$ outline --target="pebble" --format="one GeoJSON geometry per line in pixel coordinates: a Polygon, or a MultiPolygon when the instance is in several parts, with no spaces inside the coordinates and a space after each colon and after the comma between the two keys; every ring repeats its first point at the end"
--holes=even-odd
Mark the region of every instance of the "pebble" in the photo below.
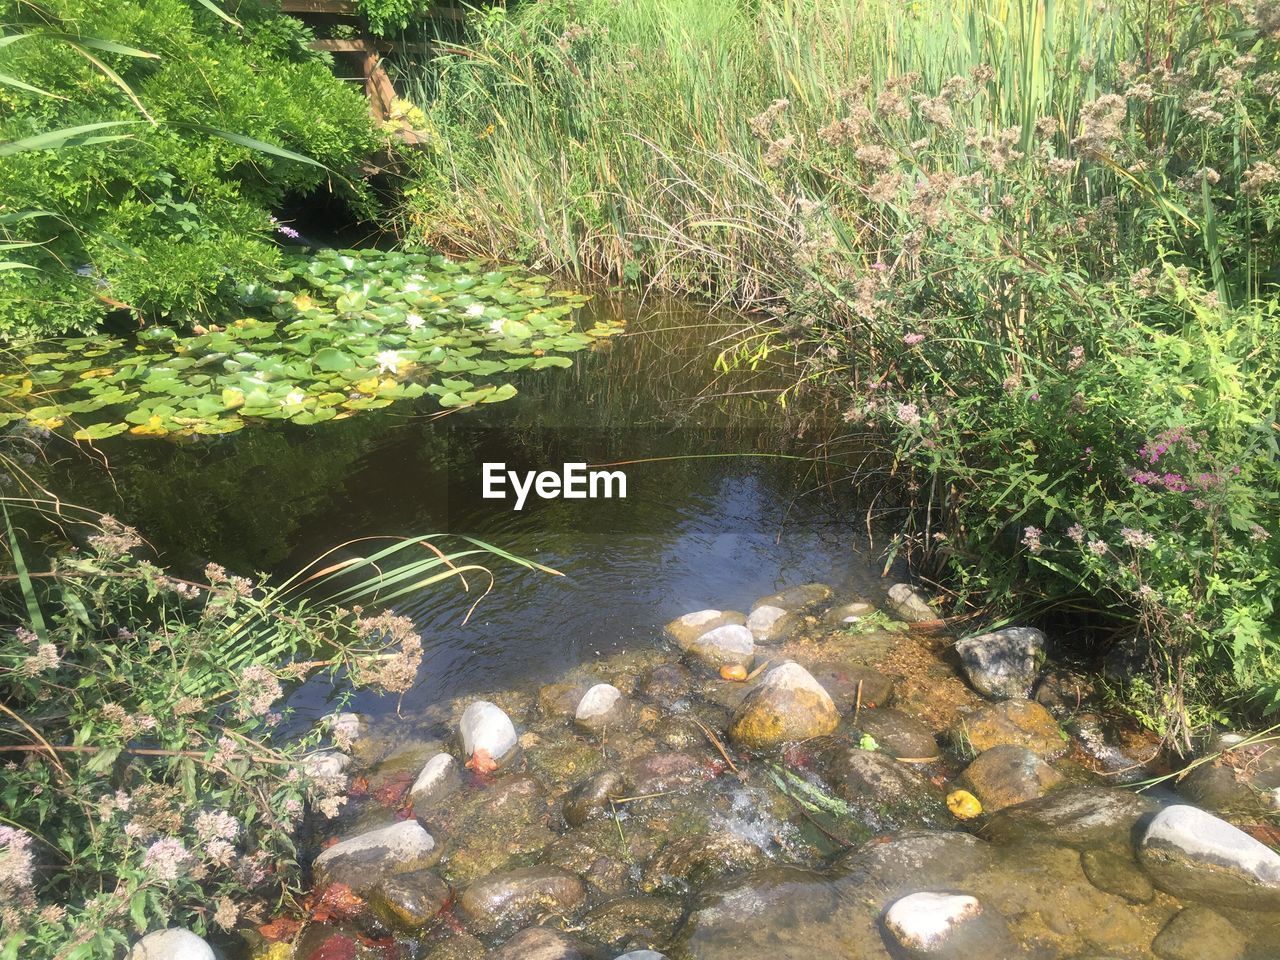
{"type": "Polygon", "coordinates": [[[936,892],[919,892],[904,897],[894,902],[885,914],[884,925],[899,946],[911,960],[930,958],[968,958],[976,956],[999,957],[1008,956],[1000,951],[1001,929],[1002,923],[989,916],[977,898],[968,895],[936,892]],[[972,952],[979,947],[980,953],[972,952]]]}
{"type": "Polygon", "coordinates": [[[506,713],[494,704],[486,701],[475,701],[467,707],[460,720],[460,731],[464,752],[469,758],[481,750],[485,751],[490,759],[500,765],[514,755],[518,740],[514,726],[506,713]]]}
{"type": "Polygon", "coordinates": [[[409,797],[417,809],[423,809],[453,793],[462,785],[462,778],[458,762],[450,754],[441,752],[434,755],[427,761],[410,789],[409,797]]]}
{"type": "Polygon", "coordinates": [[[625,720],[626,708],[626,701],[620,690],[611,684],[600,683],[591,687],[584,695],[577,706],[574,717],[575,723],[581,729],[592,732],[601,730],[607,727],[616,727],[625,720]]]}
{"type": "Polygon", "coordinates": [[[686,614],[668,623],[664,629],[667,635],[681,648],[685,648],[703,634],[718,627],[726,625],[745,625],[746,617],[737,611],[724,611],[713,609],[707,609],[686,614]]]}
{"type": "Polygon", "coordinates": [[[126,956],[126,960],[215,960],[215,955],[209,944],[203,939],[191,931],[180,928],[170,928],[151,932],[136,942],[126,956]]]}

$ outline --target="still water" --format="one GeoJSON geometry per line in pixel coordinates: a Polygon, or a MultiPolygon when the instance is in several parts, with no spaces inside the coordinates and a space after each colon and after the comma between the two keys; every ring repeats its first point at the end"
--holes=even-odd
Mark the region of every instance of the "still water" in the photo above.
{"type": "MultiPolygon", "coordinates": [[[[62,463],[56,485],[66,498],[113,513],[142,530],[167,564],[191,572],[214,560],[238,572],[290,573],[326,550],[359,538],[447,532],[475,537],[560,571],[556,577],[493,560],[494,587],[465,624],[463,619],[486,580],[472,577],[470,593],[449,582],[396,603],[422,630],[426,654],[419,684],[401,704],[410,709],[471,691],[545,680],[584,660],[660,641],[662,624],[691,609],[746,609],[753,599],[785,585],[815,580],[853,588],[870,580],[846,468],[812,457],[835,426],[810,398],[779,405],[778,390],[794,382],[794,372],[773,358],[758,371],[717,371],[715,357],[742,322],[686,307],[599,297],[588,310],[621,312],[629,331],[597,351],[582,352],[572,368],[525,375],[514,400],[442,417],[429,401],[306,428],[279,424],[211,442],[112,441],[102,445],[108,468],[78,460],[62,463]],[[560,470],[565,463],[614,464],[627,475],[627,499],[539,501],[516,512],[512,502],[482,498],[481,471],[484,462],[504,462],[509,470],[560,470]]],[[[307,714],[326,709],[318,686],[294,702],[307,714]]],[[[358,696],[354,708],[375,713],[388,709],[386,698],[358,696]]],[[[372,552],[377,545],[354,543],[338,553],[372,552]]]]}

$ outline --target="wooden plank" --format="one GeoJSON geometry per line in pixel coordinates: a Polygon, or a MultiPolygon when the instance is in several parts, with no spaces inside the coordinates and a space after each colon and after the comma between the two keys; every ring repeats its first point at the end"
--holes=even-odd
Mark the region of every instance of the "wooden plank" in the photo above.
{"type": "Polygon", "coordinates": [[[390,51],[394,46],[388,41],[369,39],[319,39],[312,41],[309,45],[310,49],[328,52],[359,53],[368,53],[382,51],[390,51]]]}
{"type": "Polygon", "coordinates": [[[357,6],[353,0],[281,0],[281,10],[286,13],[299,14],[322,14],[351,17],[358,16],[357,6]]]}

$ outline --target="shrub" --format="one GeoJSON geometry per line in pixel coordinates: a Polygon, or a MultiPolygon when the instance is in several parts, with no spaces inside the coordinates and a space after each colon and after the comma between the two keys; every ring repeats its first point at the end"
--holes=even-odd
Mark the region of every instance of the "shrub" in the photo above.
{"type": "Polygon", "coordinates": [[[0,158],[0,193],[4,198],[1,240],[37,244],[14,255],[36,270],[0,270],[0,336],[92,328],[108,310],[124,305],[147,317],[195,318],[214,308],[232,280],[260,279],[276,265],[275,226],[269,212],[286,196],[332,186],[360,191],[343,179],[376,144],[362,96],[332,75],[327,58],[308,49],[310,35],[300,23],[257,4],[240,5],[236,27],[192,0],[106,2],[102,0],[61,0],[38,7],[23,3],[0,5],[10,36],[22,37],[0,49],[0,73],[44,93],[12,85],[0,86],[5,118],[0,124],[0,139],[14,142],[94,123],[116,123],[53,149],[25,149],[0,158]],[[303,163],[254,142],[310,158],[303,163]]]}

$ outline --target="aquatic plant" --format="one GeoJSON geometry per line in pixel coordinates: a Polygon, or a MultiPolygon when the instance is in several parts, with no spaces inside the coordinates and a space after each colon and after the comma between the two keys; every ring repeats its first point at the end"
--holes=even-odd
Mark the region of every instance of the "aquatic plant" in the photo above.
{"type": "Polygon", "coordinates": [[[551,278],[527,275],[512,268],[490,269],[428,253],[325,250],[310,257],[290,257],[270,283],[242,285],[238,298],[247,315],[185,336],[167,325],[144,328],[133,343],[108,335],[61,339],[19,354],[16,369],[0,377],[1,423],[23,421],[44,430],[70,426],[75,440],[95,441],[126,433],[140,437],[188,437],[231,433],[254,421],[284,420],[308,426],[430,394],[443,409],[499,402],[516,395],[515,384],[494,380],[521,371],[571,366],[569,355],[621,330],[617,321],[600,322],[579,331],[573,315],[586,296],[553,288],[551,278]]]}

